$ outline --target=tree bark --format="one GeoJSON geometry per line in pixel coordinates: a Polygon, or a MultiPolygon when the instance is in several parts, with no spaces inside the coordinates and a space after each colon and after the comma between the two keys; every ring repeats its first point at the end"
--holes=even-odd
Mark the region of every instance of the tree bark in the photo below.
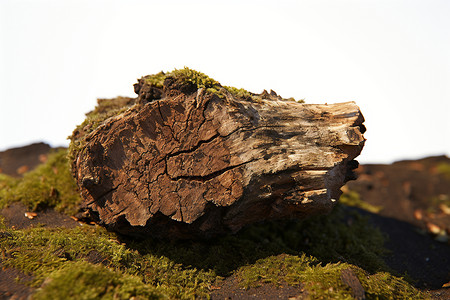
{"type": "Polygon", "coordinates": [[[200,88],[173,85],[166,79],[162,88],[137,86],[139,97],[127,110],[105,120],[89,134],[80,129],[74,133],[73,141],[82,141],[79,151],[74,152],[72,169],[84,200],[83,205],[99,223],[124,234],[177,238],[210,237],[227,232],[235,232],[247,224],[269,219],[300,218],[313,214],[329,212],[341,194],[340,188],[350,179],[354,179],[352,170],[357,167],[356,158],[364,145],[364,119],[358,107],[352,102],[333,104],[305,104],[284,100],[275,94],[262,93],[257,99],[242,99],[222,88],[219,94],[200,88]]]}

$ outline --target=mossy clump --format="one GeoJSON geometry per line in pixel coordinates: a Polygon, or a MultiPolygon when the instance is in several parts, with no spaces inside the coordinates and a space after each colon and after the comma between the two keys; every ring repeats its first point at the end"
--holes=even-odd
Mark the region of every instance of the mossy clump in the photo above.
{"type": "Polygon", "coordinates": [[[128,299],[134,292],[137,297],[146,290],[148,295],[164,295],[168,298],[191,299],[195,297],[206,297],[209,292],[209,286],[217,279],[213,271],[203,271],[190,267],[186,268],[163,256],[155,255],[149,252],[141,253],[128,247],[119,241],[117,235],[107,232],[102,228],[86,226],[70,229],[62,229],[33,228],[22,230],[13,230],[4,226],[0,230],[0,234],[6,238],[0,239],[0,245],[2,252],[2,264],[6,267],[13,267],[33,276],[32,286],[37,287],[43,285],[39,293],[43,295],[51,295],[55,293],[70,293],[69,287],[74,284],[80,294],[73,297],[81,300],[85,295],[106,292],[97,299],[111,299],[107,296],[110,292],[118,295],[118,299],[128,299]],[[88,291],[81,290],[84,285],[88,291]],[[76,278],[82,282],[75,283],[76,278]]]}
{"type": "Polygon", "coordinates": [[[221,86],[220,83],[207,75],[201,72],[185,67],[182,69],[176,69],[166,75],[169,77],[172,77],[179,81],[185,82],[189,82],[195,85],[198,89],[203,88],[203,89],[218,88],[221,86]]]}
{"type": "Polygon", "coordinates": [[[155,87],[159,88],[163,88],[164,80],[166,79],[167,75],[164,71],[159,72],[159,73],[151,75],[147,75],[141,78],[144,80],[145,84],[146,83],[155,87]]]}
{"type": "Polygon", "coordinates": [[[157,88],[163,88],[166,78],[173,78],[174,80],[184,84],[192,84],[197,89],[203,89],[210,93],[218,95],[221,98],[225,98],[227,92],[239,98],[246,99],[256,99],[257,95],[249,92],[245,90],[227,86],[222,86],[218,81],[201,72],[185,67],[182,69],[174,69],[173,71],[166,73],[162,72],[152,75],[147,75],[142,78],[144,82],[157,88]]]}
{"type": "Polygon", "coordinates": [[[4,207],[14,202],[20,202],[24,204],[31,210],[38,210],[46,208],[53,208],[61,212],[72,214],[76,212],[81,199],[78,192],[76,184],[71,174],[66,149],[61,149],[49,155],[47,161],[31,171],[24,174],[23,178],[15,179],[5,175],[0,176],[0,207],[4,207]]]}
{"type": "Polygon", "coordinates": [[[166,298],[154,287],[144,284],[139,277],[123,273],[119,271],[115,272],[104,266],[100,265],[94,265],[87,262],[78,261],[76,262],[69,262],[59,269],[49,274],[42,288],[37,290],[37,292],[33,295],[33,299],[39,300],[56,299],[157,299],[166,298]]]}
{"type": "MultiPolygon", "coordinates": [[[[226,98],[227,92],[235,97],[246,100],[259,102],[264,98],[264,94],[258,94],[250,92],[242,88],[238,88],[229,86],[222,86],[218,81],[201,72],[185,67],[182,69],[174,69],[173,71],[165,73],[161,71],[157,74],[144,76],[143,79],[146,84],[151,85],[157,88],[163,88],[166,78],[172,78],[179,82],[184,83],[192,84],[198,89],[202,88],[203,89],[210,93],[215,94],[221,98],[226,98]]],[[[276,98],[280,100],[295,101],[294,97],[286,99],[279,97],[276,98]]],[[[304,102],[301,99],[299,103],[304,102]]]]}
{"type": "Polygon", "coordinates": [[[190,83],[194,85],[198,89],[202,88],[205,89],[219,89],[221,86],[219,82],[215,80],[203,73],[186,67],[182,69],[175,69],[172,71],[166,73],[162,71],[158,73],[153,75],[149,75],[142,77],[143,81],[147,84],[153,86],[157,88],[163,88],[166,78],[172,78],[182,83],[190,83]]]}
{"type": "Polygon", "coordinates": [[[243,288],[256,287],[264,283],[270,283],[280,286],[284,283],[292,285],[297,285],[302,284],[307,291],[310,299],[353,299],[350,287],[345,284],[341,277],[342,271],[346,269],[351,269],[356,275],[365,291],[367,299],[426,299],[425,295],[420,292],[401,278],[397,277],[385,272],[381,272],[372,274],[360,268],[350,264],[341,262],[324,264],[314,257],[305,255],[298,256],[282,254],[284,255],[272,256],[259,260],[254,264],[240,268],[236,273],[243,288]]]}
{"type": "Polygon", "coordinates": [[[339,200],[340,202],[341,203],[348,206],[357,207],[372,213],[378,213],[384,208],[380,206],[375,206],[369,203],[362,200],[358,192],[351,190],[346,189],[344,193],[341,196],[339,200]]]}

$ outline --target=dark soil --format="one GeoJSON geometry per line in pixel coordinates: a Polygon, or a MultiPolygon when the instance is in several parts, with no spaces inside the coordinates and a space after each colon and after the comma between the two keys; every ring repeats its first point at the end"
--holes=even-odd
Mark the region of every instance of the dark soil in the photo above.
{"type": "Polygon", "coordinates": [[[14,203],[8,207],[1,210],[0,214],[5,217],[5,219],[8,225],[16,229],[21,229],[30,227],[43,226],[52,228],[59,227],[71,228],[82,225],[80,223],[66,215],[57,212],[51,209],[46,210],[37,212],[35,217],[31,219],[25,216],[27,210],[25,206],[19,203],[14,203]]]}
{"type": "MultiPolygon", "coordinates": [[[[420,289],[430,291],[433,299],[450,299],[450,289],[441,287],[450,281],[450,243],[448,239],[450,232],[450,215],[442,210],[442,204],[447,202],[450,195],[450,179],[437,171],[437,165],[450,162],[449,158],[442,156],[413,161],[398,162],[391,165],[362,165],[357,170],[359,179],[348,184],[349,189],[357,191],[364,201],[383,208],[379,213],[375,214],[356,208],[351,208],[347,210],[357,210],[365,216],[388,237],[386,248],[391,252],[385,259],[387,264],[400,275],[406,275],[420,289]]],[[[294,287],[286,285],[278,287],[271,284],[265,284],[259,287],[246,290],[240,288],[235,277],[231,276],[223,281],[220,286],[214,287],[211,295],[212,299],[302,299],[308,296],[301,286],[294,287]]],[[[0,211],[9,225],[19,229],[32,226],[69,227],[81,226],[79,222],[67,216],[51,210],[41,211],[32,220],[25,216],[26,208],[18,203],[0,211]]],[[[17,169],[30,170],[43,160],[50,150],[46,144],[36,144],[26,147],[0,152],[0,164],[1,172],[15,176],[21,176],[17,169]]],[[[14,269],[3,269],[0,259],[0,299],[26,299],[34,290],[24,284],[32,278],[14,269]]],[[[92,253],[91,261],[101,263],[103,259],[99,253],[92,253]]]]}
{"type": "Polygon", "coordinates": [[[32,277],[24,274],[16,269],[11,268],[5,269],[0,261],[0,300],[7,299],[18,299],[27,299],[29,295],[33,292],[33,289],[23,284],[32,279],[32,277]]]}
{"type": "Polygon", "coordinates": [[[223,300],[224,299],[242,300],[249,299],[307,299],[307,294],[301,286],[294,287],[286,284],[281,286],[277,286],[267,283],[255,288],[250,288],[246,290],[239,288],[238,280],[233,276],[231,276],[223,281],[220,287],[213,288],[211,295],[211,299],[223,300]]]}
{"type": "MultiPolygon", "coordinates": [[[[60,227],[72,228],[81,225],[80,223],[69,217],[53,210],[46,210],[37,213],[36,217],[30,219],[25,216],[27,210],[25,206],[19,203],[15,203],[4,209],[0,210],[0,214],[4,217],[7,224],[13,228],[20,229],[24,228],[41,226],[53,228],[60,227]]],[[[0,258],[0,300],[5,299],[28,299],[28,296],[32,294],[34,289],[26,285],[26,283],[32,280],[32,277],[21,272],[13,268],[4,268],[1,263],[1,256],[0,258]]],[[[88,257],[88,261],[97,262],[101,262],[101,260],[97,254],[93,253],[88,257]]]]}
{"type": "Polygon", "coordinates": [[[430,234],[419,233],[416,227],[406,222],[391,218],[369,213],[359,209],[360,214],[369,216],[371,222],[388,236],[385,246],[390,252],[385,258],[386,263],[393,269],[402,275],[406,275],[414,281],[414,285],[422,289],[436,289],[441,288],[444,283],[450,281],[450,245],[437,241],[430,234]]]}

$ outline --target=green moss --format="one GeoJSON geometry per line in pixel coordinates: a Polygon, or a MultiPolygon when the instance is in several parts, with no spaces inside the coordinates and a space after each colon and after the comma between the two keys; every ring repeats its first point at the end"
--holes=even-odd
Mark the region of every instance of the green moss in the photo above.
{"type": "Polygon", "coordinates": [[[164,81],[167,77],[171,77],[181,82],[192,83],[198,88],[202,88],[207,89],[220,87],[220,83],[201,72],[185,67],[182,69],[175,69],[171,72],[165,73],[162,71],[156,74],[144,76],[143,79],[145,83],[159,88],[163,88],[164,81]]]}
{"type": "Polygon", "coordinates": [[[262,283],[271,283],[277,286],[281,286],[284,282],[291,285],[297,285],[301,283],[301,275],[311,263],[317,263],[317,260],[313,257],[309,257],[303,254],[299,256],[283,254],[276,256],[271,256],[257,261],[253,264],[239,268],[236,272],[236,274],[240,281],[241,286],[246,289],[259,286],[262,283]]]}
{"type": "Polygon", "coordinates": [[[182,69],[176,69],[167,75],[170,76],[180,81],[184,82],[188,82],[192,83],[198,87],[196,88],[204,88],[204,89],[220,87],[220,83],[203,73],[186,67],[182,69]]]}
{"type": "Polygon", "coordinates": [[[143,283],[139,277],[131,275],[125,274],[119,271],[115,272],[101,265],[95,265],[85,262],[69,262],[59,269],[51,273],[46,280],[44,286],[33,295],[33,299],[39,300],[52,299],[132,299],[156,299],[167,298],[158,292],[156,288],[143,283]]]}
{"type": "Polygon", "coordinates": [[[382,235],[375,229],[369,226],[365,219],[339,205],[330,215],[315,217],[302,221],[271,222],[250,226],[238,234],[207,241],[174,241],[170,242],[151,239],[138,240],[121,237],[98,227],[85,226],[72,229],[57,229],[35,228],[23,230],[13,230],[0,224],[0,241],[3,266],[17,268],[34,276],[33,286],[39,286],[46,281],[38,295],[44,299],[55,295],[72,296],[67,288],[77,277],[80,282],[76,284],[80,298],[101,293],[106,299],[115,294],[120,299],[133,295],[147,297],[162,295],[171,298],[186,299],[196,297],[208,297],[211,285],[217,285],[222,277],[236,274],[245,288],[267,282],[276,284],[285,283],[294,285],[302,283],[314,299],[348,297],[349,289],[340,281],[339,276],[341,268],[353,268],[368,294],[383,299],[400,291],[402,297],[418,292],[403,280],[390,274],[381,257],[384,252],[382,235]],[[90,284],[96,276],[105,276],[95,287],[90,284]],[[101,262],[103,267],[94,263],[101,262]]]}
{"type": "Polygon", "coordinates": [[[310,299],[352,299],[351,290],[341,279],[341,272],[345,269],[352,269],[360,281],[365,291],[367,299],[425,299],[425,295],[421,293],[403,279],[384,272],[380,272],[375,274],[371,274],[360,268],[343,262],[335,263],[323,264],[314,257],[303,255],[299,256],[289,255],[281,255],[277,256],[272,256],[259,260],[254,264],[240,268],[236,273],[243,288],[256,287],[264,283],[271,283],[279,286],[285,283],[292,285],[297,285],[302,284],[307,291],[310,299]]]}
{"type": "MultiPolygon", "coordinates": [[[[14,267],[34,276],[33,286],[40,286],[47,278],[60,277],[53,285],[45,286],[43,290],[50,289],[52,293],[59,288],[66,289],[68,283],[62,280],[75,276],[73,272],[79,276],[83,276],[74,271],[85,262],[92,260],[91,256],[96,256],[97,260],[101,260],[105,267],[97,268],[93,274],[87,274],[87,276],[101,275],[98,271],[109,269],[107,273],[108,277],[119,285],[120,292],[128,291],[128,286],[123,282],[115,282],[114,278],[124,278],[131,282],[141,282],[138,287],[144,285],[151,291],[155,290],[171,298],[180,298],[184,299],[205,296],[209,293],[209,285],[217,279],[212,271],[203,271],[192,268],[185,268],[164,256],[154,255],[150,253],[139,253],[135,250],[129,248],[118,240],[116,235],[107,232],[102,228],[90,227],[86,226],[73,229],[57,229],[35,228],[23,230],[13,230],[3,227],[2,235],[9,237],[0,240],[0,244],[3,255],[2,262],[6,267],[14,267]]],[[[98,290],[108,289],[111,282],[108,278],[107,282],[93,280],[98,286],[98,290]]]]}
{"type": "Polygon", "coordinates": [[[160,72],[156,74],[150,75],[148,75],[143,77],[144,81],[148,84],[162,89],[164,81],[167,76],[163,71],[160,72]]]}
{"type": "Polygon", "coordinates": [[[71,175],[70,170],[69,163],[67,159],[67,150],[63,149],[49,155],[47,162],[38,166],[37,168],[24,174],[23,178],[15,179],[5,176],[0,176],[0,185],[1,189],[0,196],[0,204],[2,208],[13,202],[21,202],[27,206],[29,210],[37,210],[50,207],[54,208],[58,211],[65,212],[69,214],[76,212],[77,207],[81,200],[74,180],[71,175]]]}
{"type": "Polygon", "coordinates": [[[225,86],[224,88],[235,97],[248,100],[252,100],[256,101],[258,97],[257,96],[257,95],[246,90],[241,88],[237,88],[229,86],[225,86]]]}
{"type": "MultiPolygon", "coordinates": [[[[222,86],[218,81],[201,72],[185,67],[182,69],[176,69],[167,73],[162,72],[152,75],[143,76],[145,83],[159,88],[163,87],[164,80],[168,77],[171,77],[181,82],[194,84],[198,89],[201,88],[205,89],[209,93],[215,94],[221,98],[225,98],[227,92],[234,96],[234,97],[251,101],[261,101],[261,95],[253,93],[241,88],[237,88],[229,86],[222,86]]],[[[283,99],[289,101],[295,101],[295,98],[283,99]]],[[[303,103],[303,100],[299,100],[298,103],[303,103]]]]}
{"type": "Polygon", "coordinates": [[[10,176],[4,174],[0,174],[0,208],[3,208],[7,206],[12,202],[13,202],[14,192],[16,188],[19,181],[19,179],[14,178],[10,176]]]}
{"type": "Polygon", "coordinates": [[[355,191],[349,190],[344,193],[341,196],[339,200],[341,203],[348,206],[357,207],[370,212],[373,213],[378,213],[384,208],[380,206],[375,206],[362,200],[359,194],[355,191]]]}

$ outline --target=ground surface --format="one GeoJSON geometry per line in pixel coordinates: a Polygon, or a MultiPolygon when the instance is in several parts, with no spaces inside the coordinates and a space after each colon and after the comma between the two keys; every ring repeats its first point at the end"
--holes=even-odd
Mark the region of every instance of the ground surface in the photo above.
{"type": "MultiPolygon", "coordinates": [[[[363,200],[380,209],[376,214],[357,208],[348,208],[348,212],[354,209],[367,216],[374,225],[387,235],[386,247],[391,252],[385,259],[388,265],[399,274],[406,274],[413,280],[415,287],[429,291],[434,299],[450,299],[450,289],[442,286],[450,281],[450,245],[448,238],[450,231],[450,214],[448,209],[450,190],[450,179],[445,173],[445,165],[450,163],[450,159],[443,157],[435,157],[422,160],[400,162],[389,165],[363,165],[358,169],[359,179],[348,184],[349,189],[357,191],[363,200]]],[[[233,276],[227,278],[218,286],[212,288],[211,299],[304,299],[307,295],[300,285],[295,287],[284,285],[278,287],[265,283],[261,287],[242,290],[233,276]]],[[[33,226],[62,227],[70,227],[83,226],[75,220],[52,210],[38,212],[33,219],[25,217],[26,209],[22,204],[14,204],[0,211],[9,225],[19,229],[33,226]]],[[[22,149],[0,153],[0,169],[6,174],[17,176],[24,170],[31,169],[44,160],[49,148],[39,144],[22,149]]],[[[26,299],[34,290],[24,284],[30,277],[12,268],[0,268],[0,299],[26,299]],[[19,284],[17,278],[21,279],[19,284]]]]}

